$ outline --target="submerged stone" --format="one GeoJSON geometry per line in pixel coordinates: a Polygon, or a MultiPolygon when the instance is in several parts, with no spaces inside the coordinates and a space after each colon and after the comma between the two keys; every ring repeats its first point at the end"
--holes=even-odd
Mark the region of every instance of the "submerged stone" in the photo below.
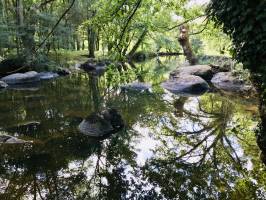
{"type": "Polygon", "coordinates": [[[175,94],[195,95],[199,95],[205,93],[207,90],[208,92],[209,87],[208,83],[200,77],[199,76],[189,75],[183,75],[185,76],[176,77],[175,79],[171,79],[164,82],[161,85],[163,88],[175,94]]]}
{"type": "Polygon", "coordinates": [[[128,84],[121,87],[122,90],[127,90],[142,91],[147,91],[151,90],[152,86],[150,83],[137,82],[133,82],[133,83],[128,84]]]}

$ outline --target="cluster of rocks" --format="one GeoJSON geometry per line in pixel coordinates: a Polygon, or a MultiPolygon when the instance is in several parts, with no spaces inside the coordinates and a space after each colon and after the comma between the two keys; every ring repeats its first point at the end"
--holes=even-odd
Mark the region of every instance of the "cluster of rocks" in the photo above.
{"type": "Polygon", "coordinates": [[[170,79],[162,83],[161,86],[165,89],[175,94],[186,95],[199,95],[204,93],[209,90],[209,85],[206,80],[210,80],[212,76],[212,70],[210,66],[206,65],[195,65],[193,66],[181,67],[170,73],[170,79]]]}
{"type": "Polygon", "coordinates": [[[60,76],[70,75],[70,71],[66,69],[59,69],[58,71],[54,72],[41,72],[39,73],[35,71],[31,71],[24,73],[17,73],[6,76],[0,79],[0,89],[3,88],[5,88],[9,86],[13,87],[20,86],[22,87],[26,85],[33,84],[37,83],[43,80],[47,80],[54,79],[60,76]]]}
{"type": "Polygon", "coordinates": [[[166,81],[161,84],[163,88],[175,94],[184,95],[200,95],[206,92],[210,89],[210,85],[219,90],[229,92],[242,93],[246,93],[254,89],[252,86],[248,85],[243,81],[238,78],[239,77],[234,76],[232,72],[217,72],[217,69],[214,70],[211,66],[207,65],[192,65],[194,66],[181,67],[170,73],[170,78],[166,81]]]}
{"type": "MultiPolygon", "coordinates": [[[[253,86],[249,85],[240,79],[231,72],[217,72],[217,67],[206,65],[195,65],[191,66],[180,67],[170,73],[169,79],[161,84],[162,87],[172,93],[180,95],[187,96],[199,95],[203,94],[211,89],[219,90],[222,91],[235,93],[248,94],[252,91],[252,94],[254,91],[253,86]]],[[[135,82],[125,85],[121,86],[121,91],[136,91],[140,92],[147,91],[151,91],[151,84],[147,83],[139,82],[135,82]]]]}

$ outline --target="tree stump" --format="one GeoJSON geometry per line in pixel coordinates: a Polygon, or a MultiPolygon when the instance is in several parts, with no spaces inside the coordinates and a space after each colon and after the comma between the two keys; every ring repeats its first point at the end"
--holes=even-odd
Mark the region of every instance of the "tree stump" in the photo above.
{"type": "Polygon", "coordinates": [[[189,40],[189,26],[185,24],[186,25],[182,25],[179,30],[180,32],[180,36],[179,34],[178,40],[180,44],[181,45],[185,56],[188,61],[189,61],[190,65],[194,65],[197,64],[197,59],[194,54],[189,40]]]}

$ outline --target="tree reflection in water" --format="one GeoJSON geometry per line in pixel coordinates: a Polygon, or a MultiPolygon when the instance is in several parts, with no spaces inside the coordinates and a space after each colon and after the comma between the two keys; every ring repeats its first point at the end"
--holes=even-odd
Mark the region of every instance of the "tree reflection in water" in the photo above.
{"type": "MultiPolygon", "coordinates": [[[[78,74],[46,84],[36,92],[7,91],[0,96],[0,111],[6,113],[5,117],[1,115],[0,126],[0,131],[27,140],[32,140],[33,144],[23,145],[0,145],[0,199],[265,199],[265,179],[266,173],[261,163],[253,129],[256,125],[257,117],[256,112],[249,112],[245,110],[253,105],[241,98],[222,96],[218,94],[208,94],[198,97],[177,97],[166,94],[160,89],[155,88],[153,93],[136,93],[132,92],[120,93],[117,87],[117,79],[127,82],[135,78],[117,77],[113,80],[106,81],[109,75],[96,79],[83,74],[78,74]],[[106,138],[94,139],[79,133],[77,127],[83,118],[103,108],[114,108],[118,110],[126,124],[126,128],[106,138]]],[[[142,69],[146,73],[140,78],[144,81],[153,80],[147,69],[150,65],[144,65],[142,69]]]]}
{"type": "MultiPolygon", "coordinates": [[[[259,186],[250,180],[247,172],[253,167],[246,165],[258,165],[250,162],[249,157],[244,156],[244,152],[247,148],[255,152],[258,150],[254,142],[254,137],[253,141],[249,140],[253,133],[249,126],[252,122],[247,116],[243,116],[243,113],[238,113],[240,108],[235,108],[236,104],[232,101],[214,94],[210,94],[188,102],[187,109],[193,107],[193,101],[198,101],[198,109],[185,110],[186,108],[181,108],[185,105],[181,102],[182,106],[173,104],[183,113],[182,117],[186,119],[183,123],[184,128],[189,127],[190,130],[185,130],[177,131],[170,129],[171,134],[177,134],[175,141],[170,149],[168,143],[162,152],[161,148],[155,149],[155,157],[146,162],[144,169],[147,177],[154,184],[159,186],[167,198],[173,198],[178,196],[182,199],[232,199],[234,194],[242,195],[244,199],[248,199],[247,196],[252,197],[260,187],[264,188],[264,185],[259,186]],[[237,181],[248,181],[247,185],[237,185],[237,181]],[[239,187],[248,187],[246,188],[237,188],[239,187]]],[[[180,112],[176,116],[175,121],[181,121],[180,112]]]]}

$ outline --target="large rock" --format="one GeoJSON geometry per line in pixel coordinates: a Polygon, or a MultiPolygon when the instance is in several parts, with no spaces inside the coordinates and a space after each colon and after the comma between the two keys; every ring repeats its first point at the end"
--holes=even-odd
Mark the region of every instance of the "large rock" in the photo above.
{"type": "Polygon", "coordinates": [[[122,86],[121,87],[122,90],[140,91],[150,91],[152,87],[153,86],[149,83],[138,82],[135,82],[122,86]]]}
{"type": "Polygon", "coordinates": [[[190,75],[182,75],[184,76],[176,77],[175,78],[175,79],[166,80],[168,81],[162,83],[161,86],[165,89],[175,94],[192,95],[200,95],[208,91],[209,87],[208,83],[205,80],[198,76],[190,75]]]}
{"type": "Polygon", "coordinates": [[[252,91],[253,89],[253,87],[249,85],[246,85],[244,81],[240,80],[230,72],[220,72],[216,74],[215,74],[213,78],[211,80],[212,84],[218,89],[223,90],[229,92],[245,92],[252,91]]]}
{"type": "Polygon", "coordinates": [[[181,76],[186,75],[192,75],[199,76],[206,80],[210,80],[211,79],[213,75],[212,68],[208,65],[192,65],[194,66],[189,66],[181,67],[177,68],[177,69],[170,73],[170,78],[175,79],[173,78],[181,76]]]}
{"type": "Polygon", "coordinates": [[[33,71],[29,71],[31,72],[21,73],[17,73],[6,76],[0,80],[10,85],[20,84],[24,84],[36,82],[40,81],[40,77],[39,77],[37,72],[33,71]]]}
{"type": "Polygon", "coordinates": [[[86,135],[93,137],[101,137],[110,134],[114,133],[120,130],[124,125],[123,121],[121,117],[117,112],[115,109],[109,109],[103,111],[99,113],[94,113],[90,115],[79,124],[78,128],[80,132],[86,135]]]}
{"type": "Polygon", "coordinates": [[[0,89],[2,89],[8,87],[8,84],[4,83],[6,82],[0,81],[0,89]]]}

